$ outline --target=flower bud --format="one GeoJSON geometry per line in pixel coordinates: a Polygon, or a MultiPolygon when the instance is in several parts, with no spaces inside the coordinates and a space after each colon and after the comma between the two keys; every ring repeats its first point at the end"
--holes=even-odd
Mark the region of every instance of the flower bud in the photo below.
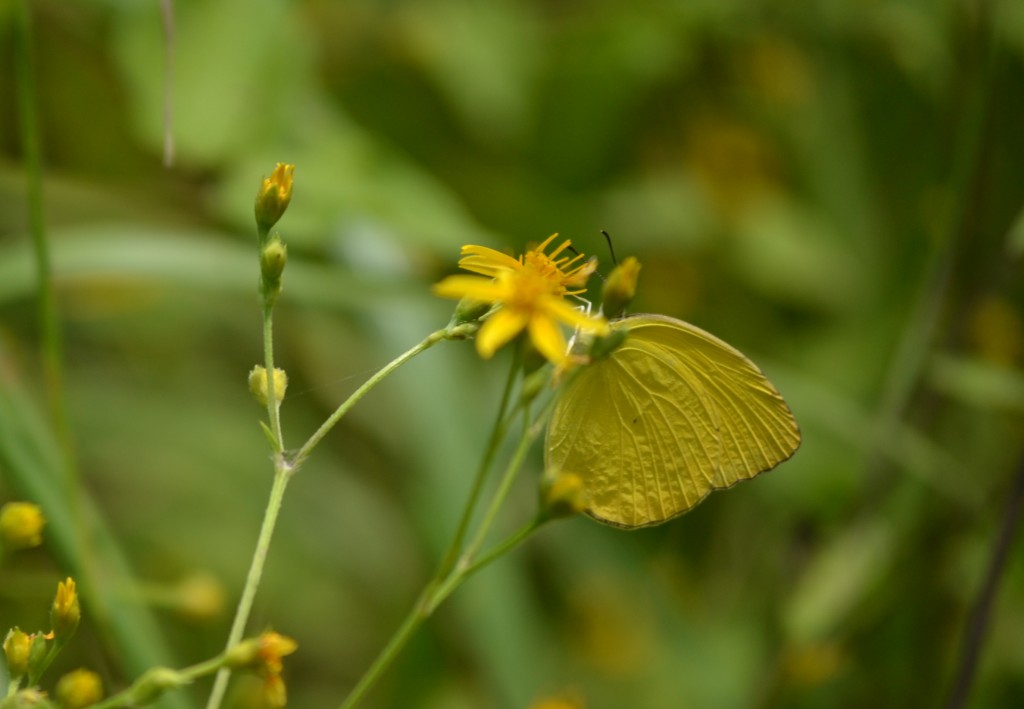
{"type": "Polygon", "coordinates": [[[587,353],[592,360],[599,360],[609,355],[626,341],[628,334],[628,330],[624,328],[612,328],[609,334],[603,337],[594,337],[589,346],[587,353]]]}
{"type": "Polygon", "coordinates": [[[42,542],[42,530],[45,524],[45,520],[39,507],[33,503],[25,502],[9,502],[0,509],[0,545],[11,551],[39,546],[42,542]]]}
{"type": "MultiPolygon", "coordinates": [[[[249,374],[249,388],[259,404],[264,407],[267,405],[269,397],[267,370],[262,366],[256,365],[249,374]]],[[[278,404],[283,401],[288,381],[286,372],[279,368],[275,368],[274,375],[274,395],[278,404]]]]}
{"type": "Polygon", "coordinates": [[[635,295],[637,286],[638,276],[641,266],[635,257],[629,256],[617,265],[605,281],[602,292],[602,310],[610,319],[619,316],[627,307],[635,295]]]}
{"type": "Polygon", "coordinates": [[[264,178],[257,194],[255,205],[255,218],[260,232],[265,235],[279,220],[289,205],[292,193],[294,165],[278,163],[270,177],[264,178]]]}
{"type": "Polygon", "coordinates": [[[276,296],[281,290],[281,277],[287,261],[287,247],[275,233],[263,247],[260,254],[261,280],[263,291],[272,293],[276,296]]]}
{"type": "Polygon", "coordinates": [[[249,667],[264,673],[276,674],[282,671],[282,658],[295,652],[298,646],[297,642],[293,639],[273,631],[266,631],[256,638],[245,639],[227,651],[225,659],[225,666],[233,668],[249,667]]]}
{"type": "Polygon", "coordinates": [[[541,515],[546,519],[554,519],[576,515],[584,511],[586,507],[586,494],[582,478],[574,473],[550,471],[546,471],[541,479],[539,500],[541,515]]]}
{"type": "Polygon", "coordinates": [[[154,667],[149,670],[136,681],[131,690],[131,706],[137,706],[144,705],[152,702],[168,691],[179,688],[189,683],[189,680],[176,670],[164,667],[154,667]]]}
{"type": "Polygon", "coordinates": [[[226,594],[223,586],[217,578],[207,573],[197,572],[187,577],[181,581],[177,588],[178,604],[178,609],[181,614],[194,621],[208,621],[221,617],[226,603],[226,594]]]}
{"type": "Polygon", "coordinates": [[[224,659],[224,666],[233,669],[238,669],[252,666],[258,660],[260,649],[260,642],[258,638],[250,638],[241,641],[226,651],[224,659]]]}
{"type": "Polygon", "coordinates": [[[97,674],[91,671],[83,669],[78,669],[63,676],[56,685],[55,694],[57,701],[63,709],[82,709],[98,702],[103,696],[101,680],[97,674]]]}
{"type": "Polygon", "coordinates": [[[65,639],[71,636],[77,628],[81,617],[81,610],[74,580],[69,577],[65,581],[59,583],[56,595],[51,610],[51,624],[55,638],[65,639]]]}
{"type": "Polygon", "coordinates": [[[452,327],[463,324],[477,321],[490,311],[492,303],[475,299],[464,297],[457,303],[449,326],[452,327]]]}
{"type": "Polygon", "coordinates": [[[8,632],[3,645],[9,675],[13,679],[19,678],[28,672],[30,651],[32,644],[32,636],[15,627],[8,632]]]}
{"type": "Polygon", "coordinates": [[[49,664],[50,659],[50,645],[49,640],[52,639],[52,635],[40,633],[34,633],[30,636],[31,644],[29,649],[28,666],[28,674],[31,682],[40,676],[49,664]]]}
{"type": "Polygon", "coordinates": [[[261,671],[273,674],[279,674],[282,670],[282,658],[295,652],[298,646],[297,642],[291,638],[272,631],[265,631],[259,638],[259,658],[261,662],[261,671]]]}
{"type": "Polygon", "coordinates": [[[19,691],[3,702],[4,709],[21,709],[27,707],[38,707],[42,709],[54,709],[55,705],[47,698],[46,693],[34,687],[19,691]]]}

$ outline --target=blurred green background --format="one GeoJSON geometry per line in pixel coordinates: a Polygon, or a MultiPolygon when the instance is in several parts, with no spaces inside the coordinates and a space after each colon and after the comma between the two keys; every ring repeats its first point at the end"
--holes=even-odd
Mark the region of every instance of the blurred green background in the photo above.
{"type": "MultiPolygon", "coordinates": [[[[581,519],[556,524],[466,585],[433,617],[369,698],[366,707],[525,707],[539,698],[570,693],[591,708],[939,706],[950,696],[970,607],[981,588],[1024,455],[1024,221],[1024,2],[687,0],[617,2],[176,0],[173,45],[167,47],[157,0],[38,0],[31,3],[49,230],[66,348],[66,394],[84,498],[74,513],[63,494],[42,379],[13,59],[15,2],[0,6],[0,387],[0,500],[34,498],[48,510],[48,546],[7,558],[0,570],[0,627],[42,628],[57,579],[93,563],[84,628],[56,671],[87,664],[118,690],[152,659],[181,667],[221,650],[271,483],[271,465],[245,375],[262,358],[252,197],[277,160],[296,164],[294,200],[279,227],[291,254],[276,320],[277,361],[292,378],[282,414],[286,441],[296,446],[371,372],[445,322],[452,304],[432,297],[429,285],[454,269],[461,243],[518,251],[556,231],[609,266],[600,228],[644,264],[636,310],[682,317],[729,341],[759,363],[792,405],[805,439],[795,459],[659,528],[627,534],[581,519]],[[225,595],[220,613],[181,605],[206,578],[225,595]],[[170,88],[175,163],[161,166],[164,102],[170,88]],[[70,514],[94,521],[93,539],[75,533],[70,514]],[[167,49],[173,56],[173,82],[164,80],[167,49]]],[[[452,533],[493,416],[509,353],[483,364],[467,344],[443,343],[393,376],[355,409],[291,483],[250,629],[276,628],[301,644],[285,666],[292,707],[336,707],[406,612],[452,533]]],[[[973,707],[1024,706],[1024,563],[1019,545],[1010,550],[971,696],[973,707]]],[[[500,526],[510,531],[532,513],[541,453],[537,449],[500,526]]],[[[202,701],[210,685],[202,682],[174,706],[202,701]]]]}

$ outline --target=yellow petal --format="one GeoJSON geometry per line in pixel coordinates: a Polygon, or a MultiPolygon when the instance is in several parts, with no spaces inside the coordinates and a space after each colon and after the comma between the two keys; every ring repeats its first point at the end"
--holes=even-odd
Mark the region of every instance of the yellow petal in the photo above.
{"type": "Polygon", "coordinates": [[[516,309],[502,308],[488,318],[477,334],[476,339],[476,345],[479,354],[486,359],[492,357],[494,352],[513,338],[526,327],[529,318],[528,313],[516,309]]]}
{"type": "Polygon", "coordinates": [[[567,344],[563,334],[555,321],[551,318],[538,313],[529,322],[529,332],[531,340],[536,348],[545,358],[554,363],[561,363],[567,355],[567,344]]]}
{"type": "Polygon", "coordinates": [[[463,258],[459,261],[460,268],[489,276],[495,276],[503,270],[516,270],[521,268],[521,262],[509,255],[487,247],[475,245],[467,245],[462,247],[463,258]]]}
{"type": "Polygon", "coordinates": [[[508,294],[508,288],[500,282],[489,278],[477,276],[454,275],[445,278],[433,286],[433,291],[437,296],[460,299],[466,297],[488,302],[502,301],[508,294]]]}
{"type": "Polygon", "coordinates": [[[546,298],[543,304],[544,311],[550,316],[566,324],[588,332],[605,335],[609,332],[607,322],[602,318],[587,315],[578,309],[573,307],[562,298],[546,298]]]}

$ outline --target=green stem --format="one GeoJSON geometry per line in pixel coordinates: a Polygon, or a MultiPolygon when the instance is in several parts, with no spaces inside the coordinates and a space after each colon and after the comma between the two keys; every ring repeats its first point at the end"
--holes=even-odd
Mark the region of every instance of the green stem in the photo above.
{"type": "MultiPolygon", "coordinates": [[[[18,112],[22,144],[28,180],[28,207],[29,225],[35,257],[38,292],[38,315],[41,333],[43,369],[51,415],[56,432],[66,457],[70,450],[68,425],[63,393],[62,345],[55,289],[53,281],[50,251],[45,226],[43,201],[42,152],[37,109],[37,96],[31,39],[31,18],[28,0],[22,0],[18,5],[15,36],[16,42],[15,58],[18,92],[18,112]]],[[[75,467],[66,464],[66,484],[71,495],[75,488],[75,467]]]]}
{"type": "Polygon", "coordinates": [[[470,494],[461,516],[456,532],[444,556],[437,572],[434,578],[444,578],[451,570],[456,562],[471,520],[479,500],[488,471],[507,430],[505,420],[506,412],[516,378],[520,369],[520,349],[516,348],[499,405],[497,417],[494,423],[486,449],[476,472],[470,494]]]}
{"type": "Polygon", "coordinates": [[[415,604],[387,644],[338,709],[354,709],[381,676],[391,665],[407,644],[415,632],[460,585],[473,574],[518,546],[544,522],[538,516],[500,544],[475,563],[456,567],[443,581],[437,576],[429,582],[415,604]]]}
{"type": "MultiPolygon", "coordinates": [[[[226,658],[226,653],[222,653],[213,658],[174,672],[176,681],[183,685],[222,669],[226,658]]],[[[137,693],[141,684],[149,680],[148,675],[144,675],[130,687],[115,694],[94,705],[90,705],[90,709],[116,709],[122,707],[133,707],[138,705],[137,693]]]]}
{"type": "Polygon", "coordinates": [[[457,568],[462,567],[468,567],[476,553],[485,541],[487,534],[508,494],[535,436],[530,418],[530,407],[527,403],[523,408],[523,429],[518,445],[508,465],[497,490],[473,540],[466,549],[457,568]]]}
{"type": "MultiPolygon", "coordinates": [[[[275,479],[245,587],[229,635],[227,647],[231,647],[241,640],[262,574],[265,560],[288,481],[312,450],[344,415],[368,392],[404,363],[453,333],[446,328],[432,333],[421,342],[386,365],[369,379],[340,406],[289,461],[279,451],[275,456],[275,479]]],[[[280,425],[273,388],[272,331],[271,304],[267,303],[264,309],[264,336],[266,368],[268,372],[268,411],[271,415],[272,433],[283,451],[280,425]]],[[[206,709],[218,709],[223,699],[231,669],[223,668],[218,672],[206,709]]]]}
{"type": "Polygon", "coordinates": [[[447,327],[430,334],[422,341],[390,362],[370,378],[343,402],[308,440],[294,456],[294,467],[299,467],[315,447],[357,402],[384,379],[405,363],[411,359],[449,336],[450,332],[447,327]]]}
{"type": "MultiPolygon", "coordinates": [[[[529,405],[525,405],[523,430],[518,446],[512,457],[473,542],[454,565],[447,569],[442,565],[426,585],[408,615],[341,705],[339,709],[353,709],[394,661],[422,623],[470,576],[518,546],[546,521],[539,515],[475,562],[472,558],[483,541],[508,493],[529,448],[536,435],[536,427],[530,419],[529,405]]],[[[506,429],[500,415],[495,422],[495,429],[506,429]]],[[[475,506],[477,494],[473,494],[467,502],[467,507],[475,506]]],[[[500,443],[502,436],[492,432],[492,439],[500,443]]],[[[498,446],[489,444],[487,455],[498,446]]],[[[502,404],[502,410],[508,405],[506,399],[502,404]]],[[[462,513],[465,519],[471,511],[462,513]]],[[[464,533],[461,527],[457,534],[464,533]]]]}
{"type": "Polygon", "coordinates": [[[278,454],[284,450],[283,434],[280,419],[280,405],[276,393],[275,371],[273,347],[273,303],[266,298],[263,309],[263,325],[264,357],[267,380],[267,411],[272,433],[276,443],[276,450],[278,454]]]}
{"type": "MultiPolygon", "coordinates": [[[[259,586],[269,548],[287,484],[294,471],[279,454],[275,461],[275,477],[261,528],[247,578],[228,637],[226,648],[230,649],[242,639],[255,596],[259,586]]],[[[227,668],[221,668],[217,674],[211,694],[207,704],[207,709],[215,709],[221,705],[231,671],[227,668]]]]}
{"type": "Polygon", "coordinates": [[[376,658],[371,666],[363,675],[341,705],[339,709],[351,709],[357,706],[366,693],[376,682],[384,671],[388,668],[400,653],[414,633],[429,615],[427,608],[427,597],[425,592],[420,597],[386,645],[376,658]]]}
{"type": "MultiPolygon", "coordinates": [[[[237,607],[226,645],[227,650],[239,642],[242,638],[262,576],[263,570],[287,484],[296,468],[288,463],[283,456],[284,444],[279,412],[280,408],[275,389],[273,341],[273,296],[263,293],[263,336],[265,368],[267,376],[267,410],[275,445],[274,465],[275,471],[274,480],[244,588],[237,607]]],[[[221,705],[231,672],[229,668],[222,668],[218,671],[207,705],[207,709],[215,709],[221,705]]]]}
{"type": "Polygon", "coordinates": [[[427,615],[432,614],[441,603],[445,600],[466,580],[475,573],[518,546],[548,520],[538,515],[531,520],[512,535],[486,553],[481,558],[458,569],[442,583],[438,585],[431,595],[427,615]]]}

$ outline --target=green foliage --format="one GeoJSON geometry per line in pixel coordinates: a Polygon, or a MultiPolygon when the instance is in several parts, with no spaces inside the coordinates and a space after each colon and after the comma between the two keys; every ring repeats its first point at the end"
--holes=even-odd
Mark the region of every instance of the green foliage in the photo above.
{"type": "MultiPolygon", "coordinates": [[[[45,200],[65,347],[68,416],[84,493],[74,510],[63,486],[58,438],[46,423],[21,151],[13,112],[0,112],[0,488],[0,501],[31,498],[47,514],[46,547],[5,557],[0,568],[0,628],[37,626],[55,580],[97,562],[95,579],[82,574],[83,620],[64,667],[103,667],[105,687],[123,690],[149,666],[184,666],[222,651],[231,615],[184,619],[171,588],[199,570],[221,578],[233,602],[241,588],[272,475],[245,376],[260,359],[257,252],[251,226],[254,189],[276,161],[295,163],[295,189],[285,224],[288,258],[275,335],[278,365],[289,371],[284,440],[295,447],[368,375],[447,321],[451,305],[432,298],[428,286],[450,271],[464,242],[516,250],[557,230],[587,253],[603,254],[602,228],[645,265],[633,311],[665,313],[707,328],[755,359],[791,404],[805,444],[790,462],[662,527],[625,536],[580,520],[560,522],[467,583],[424,627],[365,706],[517,708],[573,688],[590,708],[936,706],[951,689],[968,614],[992,553],[1010,483],[1024,456],[1023,132],[1024,16],[1021,3],[693,1],[565,3],[179,0],[175,4],[174,76],[166,86],[159,2],[32,2],[46,178],[45,200]],[[163,105],[170,87],[176,163],[161,167],[163,105]]],[[[476,360],[470,345],[444,342],[390,378],[355,408],[291,482],[253,618],[299,641],[285,669],[292,707],[336,707],[400,620],[450,540],[486,439],[504,371],[476,360]]],[[[999,589],[970,706],[994,708],[1024,704],[1024,555],[1014,548],[999,589]]],[[[533,511],[541,454],[534,450],[511,503],[524,519],[533,511]]],[[[161,699],[186,707],[208,693],[205,685],[161,699]]],[[[0,92],[15,96],[7,55],[0,58],[0,92]]]]}

